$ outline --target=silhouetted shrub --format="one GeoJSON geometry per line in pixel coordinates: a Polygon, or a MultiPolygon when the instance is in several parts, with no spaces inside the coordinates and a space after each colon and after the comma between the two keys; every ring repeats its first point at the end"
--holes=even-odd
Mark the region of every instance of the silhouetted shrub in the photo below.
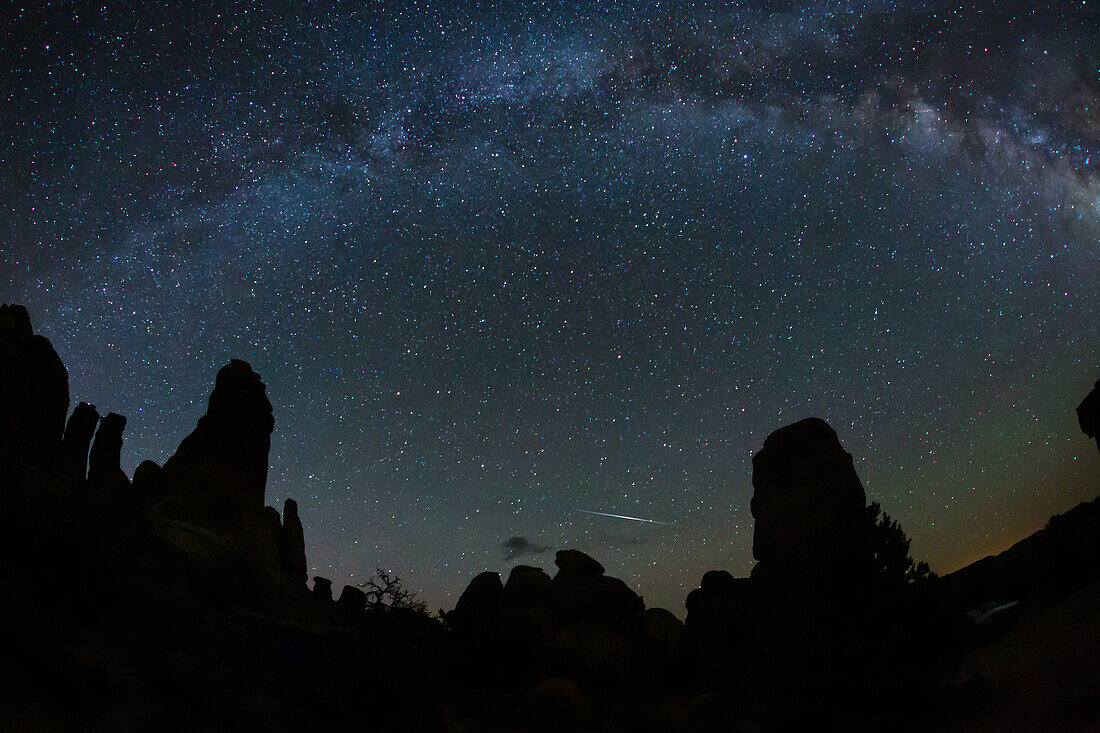
{"type": "Polygon", "coordinates": [[[381,612],[389,614],[399,613],[403,615],[414,614],[428,616],[427,605],[418,599],[416,593],[407,589],[400,577],[390,571],[385,571],[377,567],[369,579],[359,586],[364,589],[366,600],[366,609],[371,612],[381,612]]]}

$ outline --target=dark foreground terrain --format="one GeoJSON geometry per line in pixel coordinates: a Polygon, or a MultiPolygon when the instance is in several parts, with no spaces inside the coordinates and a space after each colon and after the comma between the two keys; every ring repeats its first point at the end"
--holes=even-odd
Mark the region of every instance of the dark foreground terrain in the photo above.
{"type": "MultiPolygon", "coordinates": [[[[902,529],[868,502],[851,460],[826,422],[811,418],[774,431],[753,459],[754,570],[748,579],[710,570],[686,599],[686,623],[665,609],[647,608],[636,592],[579,550],[557,552],[555,573],[520,565],[504,580],[491,570],[474,577],[455,607],[436,619],[392,588],[346,587],[336,595],[323,577],[307,585],[304,531],[293,499],[284,500],[281,512],[264,504],[268,450],[274,423],[264,384],[245,362],[233,361],[219,371],[207,412],[163,467],[146,461],[129,477],[119,468],[125,418],[82,403],[70,412],[67,372],[47,339],[34,334],[25,308],[0,308],[0,493],[5,623],[0,628],[0,707],[4,730],[161,730],[742,731],[860,729],[889,730],[1100,730],[1100,500],[1080,505],[1012,548],[940,579],[912,560],[902,529]]],[[[1096,397],[1082,403],[1081,426],[1094,435],[1096,397]]]]}

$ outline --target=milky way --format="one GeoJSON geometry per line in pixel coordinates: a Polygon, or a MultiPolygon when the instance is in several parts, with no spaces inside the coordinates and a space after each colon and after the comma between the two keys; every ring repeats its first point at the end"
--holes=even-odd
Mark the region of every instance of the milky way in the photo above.
{"type": "Polygon", "coordinates": [[[129,416],[123,464],[166,459],[203,411],[219,365],[243,357],[264,377],[277,416],[267,500],[298,499],[312,571],[341,583],[362,579],[377,566],[396,571],[434,607],[449,607],[477,571],[551,561],[548,549],[584,549],[655,604],[682,613],[683,598],[708,568],[746,574],[751,566],[751,457],[771,430],[812,414],[836,428],[868,490],[912,535],[914,554],[942,572],[1006,546],[1100,489],[1097,450],[1080,434],[1072,410],[1100,375],[1100,18],[1083,3],[1040,12],[958,12],[934,3],[542,3],[531,7],[334,2],[228,6],[199,13],[118,5],[5,11],[0,116],[0,297],[25,304],[69,367],[72,397],[129,416]]]}

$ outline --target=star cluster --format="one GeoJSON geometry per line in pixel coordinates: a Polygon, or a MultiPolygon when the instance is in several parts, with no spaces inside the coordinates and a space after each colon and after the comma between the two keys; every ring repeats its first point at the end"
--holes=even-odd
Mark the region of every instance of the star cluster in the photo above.
{"type": "Polygon", "coordinates": [[[54,4],[6,11],[0,114],[0,295],[25,304],[68,366],[73,397],[128,416],[124,466],[166,458],[203,412],[216,369],[231,357],[247,359],[266,380],[276,419],[268,502],[299,501],[313,573],[352,583],[379,567],[396,570],[434,607],[450,608],[474,573],[524,562],[549,565],[551,549],[582,548],[656,604],[682,614],[683,597],[711,567],[746,574],[751,566],[751,457],[771,430],[812,414],[828,420],[853,456],[869,495],[904,524],[916,554],[942,572],[1008,545],[1100,488],[1096,451],[1078,431],[1072,410],[1097,379],[1100,291],[1100,20],[1087,6],[964,12],[942,3],[334,3],[228,3],[202,11],[156,6],[54,4]],[[590,511],[656,520],[639,524],[590,511]]]}

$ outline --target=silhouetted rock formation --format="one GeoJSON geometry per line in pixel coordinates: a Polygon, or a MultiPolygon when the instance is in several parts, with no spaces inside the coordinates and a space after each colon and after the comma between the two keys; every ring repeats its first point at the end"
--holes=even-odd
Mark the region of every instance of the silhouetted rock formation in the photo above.
{"type": "Polygon", "coordinates": [[[162,470],[160,465],[153,461],[147,460],[139,464],[134,472],[132,484],[134,496],[138,505],[143,508],[147,508],[163,498],[164,483],[161,476],[162,470]]]}
{"type": "Polygon", "coordinates": [[[556,561],[560,571],[552,579],[552,604],[555,627],[554,647],[557,654],[596,679],[625,679],[636,673],[640,658],[640,646],[645,636],[645,607],[642,598],[633,592],[622,580],[604,575],[604,567],[591,558],[575,549],[557,552],[556,561]]]}
{"type": "MultiPolygon", "coordinates": [[[[74,409],[67,422],[54,477],[54,484],[63,487],[71,493],[84,482],[88,472],[89,450],[97,424],[101,420],[95,406],[80,402],[74,409]]],[[[70,501],[75,497],[69,496],[70,501]]]]}
{"type": "MultiPolygon", "coordinates": [[[[583,551],[558,551],[554,577],[534,566],[516,565],[504,584],[496,571],[477,574],[446,618],[451,633],[419,610],[366,608],[368,594],[348,584],[334,602],[331,581],[318,576],[307,593],[304,531],[295,501],[286,498],[282,514],[263,502],[273,416],[263,383],[245,362],[235,360],[219,371],[206,413],[163,467],[145,460],[128,482],[120,458],[126,419],[80,402],[66,422],[68,375],[47,339],[33,335],[25,309],[4,305],[0,310],[0,502],[4,502],[5,530],[0,535],[0,587],[8,588],[0,634],[0,708],[18,729],[181,729],[346,730],[362,724],[365,712],[374,727],[468,730],[787,730],[845,728],[893,729],[898,706],[919,707],[958,643],[939,597],[900,571],[887,584],[866,557],[884,548],[849,456],[824,421],[807,419],[771,434],[753,460],[754,570],[750,579],[710,570],[686,599],[686,624],[664,609],[646,609],[642,598],[583,551]],[[78,603],[58,603],[57,583],[78,603]],[[386,704],[365,710],[364,694],[386,704]]],[[[950,575],[942,585],[955,604],[1063,597],[1100,578],[1099,499],[1052,519],[1046,528],[1001,554],[950,575]]],[[[888,565],[911,561],[904,533],[894,526],[888,565]]],[[[1083,430],[1096,435],[1096,389],[1078,410],[1083,430]]]]}
{"type": "Polygon", "coordinates": [[[1082,431],[1088,436],[1097,440],[1098,449],[1100,449],[1100,381],[1097,381],[1093,389],[1080,404],[1076,410],[1082,431]]]}
{"type": "Polygon", "coordinates": [[[234,359],[218,372],[215,387],[209,398],[208,410],[200,419],[195,430],[182,441],[176,452],[163,466],[164,478],[178,488],[180,501],[191,507],[210,509],[217,515],[236,509],[258,510],[263,507],[271,436],[274,425],[271,406],[263,382],[246,362],[234,359]]]}
{"type": "Polygon", "coordinates": [[[315,597],[320,600],[327,603],[333,601],[332,587],[332,583],[330,579],[324,578],[319,576],[315,576],[312,592],[315,597]]]}
{"type": "Polygon", "coordinates": [[[219,371],[206,414],[161,468],[143,464],[134,491],[152,503],[145,517],[152,544],[151,563],[173,567],[178,576],[176,589],[188,584],[191,592],[213,604],[265,609],[289,602],[285,590],[304,594],[306,575],[303,532],[294,501],[287,501],[283,520],[276,509],[263,506],[267,461],[273,424],[272,411],[262,382],[245,361],[233,360],[219,371]]]}
{"type": "Polygon", "coordinates": [[[1100,498],[1080,504],[1065,513],[1053,516],[1044,528],[1020,541],[996,556],[988,556],[942,578],[945,593],[961,608],[969,608],[988,601],[1027,601],[1051,594],[1058,595],[1066,594],[1100,579],[1100,498]]]}
{"type": "Polygon", "coordinates": [[[287,498],[284,504],[284,510],[278,539],[279,559],[282,572],[287,581],[293,585],[304,585],[307,579],[307,562],[305,552],[304,530],[298,514],[297,505],[294,500],[287,498]]]}
{"type": "MultiPolygon", "coordinates": [[[[0,479],[8,478],[8,486],[19,480],[32,480],[26,473],[33,468],[43,471],[54,462],[60,447],[69,405],[68,373],[56,352],[46,338],[33,333],[28,313],[23,306],[2,304],[0,308],[0,404],[4,405],[0,415],[0,479]]],[[[40,485],[45,479],[38,479],[40,485]]]]}
{"type": "Polygon", "coordinates": [[[115,413],[110,413],[101,420],[89,455],[88,484],[89,499],[101,512],[106,512],[107,516],[104,528],[110,525],[113,516],[116,523],[120,522],[135,509],[130,481],[121,468],[120,454],[123,441],[122,435],[126,424],[126,418],[115,413]]]}
{"type": "Polygon", "coordinates": [[[663,608],[650,608],[645,610],[645,624],[646,628],[645,637],[648,644],[667,649],[674,649],[679,642],[684,625],[671,611],[663,608]]]}
{"type": "Polygon", "coordinates": [[[604,567],[594,559],[584,553],[577,550],[563,550],[556,553],[555,563],[559,570],[559,576],[570,577],[595,577],[602,576],[605,571],[604,567]]]}
{"type": "Polygon", "coordinates": [[[365,610],[366,604],[366,596],[363,590],[357,587],[350,585],[345,585],[342,590],[339,598],[337,604],[341,611],[350,614],[357,614],[365,610]]]}
{"type": "Polygon", "coordinates": [[[502,591],[502,603],[509,609],[531,607],[545,610],[549,608],[552,583],[550,576],[540,568],[523,565],[516,565],[511,571],[502,591]]]}
{"type": "Polygon", "coordinates": [[[605,576],[603,566],[585,553],[575,550],[563,550],[556,554],[557,572],[552,579],[542,569],[523,565],[515,566],[503,587],[496,572],[485,572],[476,576],[461,596],[455,609],[447,617],[448,623],[461,634],[476,641],[484,655],[503,654],[513,658],[513,663],[532,672],[539,666],[533,663],[538,659],[556,669],[563,669],[580,678],[615,683],[636,674],[647,630],[644,602],[620,579],[605,576]],[[487,637],[496,638],[500,646],[495,650],[485,646],[487,637]]]}
{"type": "Polygon", "coordinates": [[[825,567],[850,564],[857,549],[861,521],[866,500],[863,487],[853,468],[852,457],[841,446],[834,431],[821,419],[809,418],[775,431],[766,439],[762,448],[753,458],[753,495],[750,508],[755,519],[753,555],[759,562],[754,572],[803,577],[815,574],[825,567]]]}
{"type": "Polygon", "coordinates": [[[500,612],[504,590],[499,573],[491,571],[485,571],[476,576],[459,598],[455,608],[448,616],[448,622],[453,626],[471,632],[478,632],[486,630],[496,623],[500,612]]]}
{"type": "Polygon", "coordinates": [[[123,442],[123,433],[126,423],[126,418],[115,413],[110,413],[101,420],[89,456],[88,476],[90,480],[101,482],[110,482],[120,478],[129,483],[121,469],[121,450],[123,442]]]}

